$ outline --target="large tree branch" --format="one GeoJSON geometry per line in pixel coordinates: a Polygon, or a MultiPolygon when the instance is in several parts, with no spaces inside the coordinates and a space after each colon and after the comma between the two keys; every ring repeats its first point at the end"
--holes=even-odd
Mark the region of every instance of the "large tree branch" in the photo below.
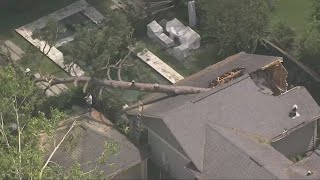
{"type": "MultiPolygon", "coordinates": [[[[9,140],[8,140],[4,127],[4,123],[3,114],[1,111],[0,115],[1,123],[1,129],[0,131],[8,148],[12,148],[11,147],[9,143],[9,140]]],[[[11,152],[9,155],[12,160],[17,174],[19,178],[19,179],[23,179],[22,178],[20,174],[20,172],[17,166],[17,164],[14,158],[14,156],[13,158],[11,152]]]]}
{"type": "Polygon", "coordinates": [[[74,121],[68,130],[64,135],[61,140],[58,144],[54,149],[45,163],[41,170],[39,174],[39,179],[41,179],[45,168],[46,168],[48,164],[51,160],[51,159],[55,153],[59,148],[60,146],[64,141],[70,132],[74,127],[76,124],[77,120],[74,120],[74,121]]]}
{"type": "Polygon", "coordinates": [[[126,56],[116,64],[119,68],[117,72],[118,80],[121,81],[122,81],[121,74],[121,70],[123,66],[124,61],[131,55],[132,51],[132,50],[129,46],[128,49],[129,51],[126,56]]]}
{"type": "Polygon", "coordinates": [[[203,92],[210,90],[210,88],[202,88],[186,86],[165,85],[153,84],[141,83],[137,83],[133,81],[132,82],[120,81],[93,78],[84,76],[78,77],[59,78],[50,76],[50,77],[35,78],[34,81],[35,83],[40,82],[51,82],[50,85],[60,84],[73,83],[77,84],[79,83],[88,84],[100,87],[101,88],[106,87],[113,88],[126,89],[142,91],[151,92],[155,92],[171,94],[195,94],[203,92]]]}
{"type": "MultiPolygon", "coordinates": [[[[14,96],[14,100],[13,104],[14,112],[15,110],[16,119],[18,134],[18,145],[19,159],[19,163],[21,164],[22,155],[21,148],[21,135],[20,120],[19,121],[20,117],[18,111],[18,105],[17,98],[18,97],[14,96]]],[[[19,170],[21,170],[21,168],[19,164],[19,170]]]]}

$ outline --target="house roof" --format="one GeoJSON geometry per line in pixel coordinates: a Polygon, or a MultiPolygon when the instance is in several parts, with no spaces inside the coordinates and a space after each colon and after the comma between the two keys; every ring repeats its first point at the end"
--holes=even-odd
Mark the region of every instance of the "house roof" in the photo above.
{"type": "MultiPolygon", "coordinates": [[[[113,176],[137,164],[150,157],[150,155],[146,149],[134,145],[123,135],[111,126],[113,124],[109,121],[106,123],[104,118],[104,123],[98,122],[94,119],[84,115],[77,118],[78,123],[72,130],[55,154],[52,158],[52,161],[63,167],[69,167],[76,163],[81,164],[81,168],[86,172],[92,170],[96,166],[98,166],[98,170],[103,171],[106,176],[113,176]],[[118,148],[118,151],[113,155],[107,156],[104,162],[99,162],[98,159],[102,157],[102,155],[105,150],[105,144],[113,141],[118,148]],[[108,127],[104,124],[110,125],[108,127]]],[[[68,129],[70,124],[67,124],[58,131],[56,135],[56,140],[58,143],[68,129]]]]}
{"type": "MultiPolygon", "coordinates": [[[[259,139],[259,143],[253,143],[252,147],[260,147],[260,150],[252,151],[249,146],[243,146],[242,150],[246,156],[242,162],[248,161],[247,156],[252,162],[256,162],[251,156],[256,156],[266,163],[262,166],[266,171],[254,166],[247,166],[254,169],[252,172],[257,172],[252,177],[262,174],[267,176],[268,172],[277,177],[287,177],[277,170],[281,167],[287,167],[291,161],[282,161],[275,165],[272,161],[286,158],[271,147],[267,148],[270,156],[264,159],[262,152],[267,151],[259,146],[260,141],[271,141],[275,138],[282,135],[284,129],[290,130],[301,126],[309,122],[314,120],[320,115],[320,111],[319,107],[308,92],[304,87],[297,87],[279,96],[271,96],[259,91],[259,89],[248,74],[254,72],[282,59],[278,57],[263,56],[239,53],[201,71],[177,83],[177,85],[186,85],[200,87],[208,87],[211,82],[218,76],[240,67],[245,69],[245,75],[221,86],[216,87],[209,91],[198,94],[188,95],[181,95],[165,98],[165,95],[156,95],[150,98],[152,100],[159,98],[159,97],[164,99],[144,106],[143,116],[154,117],[163,122],[169,130],[195,166],[201,173],[200,177],[211,177],[204,175],[208,172],[216,172],[211,169],[213,161],[207,161],[212,157],[216,156],[217,151],[208,149],[212,144],[220,142],[211,142],[210,138],[206,138],[217,132],[209,132],[208,126],[222,134],[218,129],[227,129],[243,133],[252,137],[259,139]],[[298,104],[300,117],[293,119],[288,116],[294,104],[298,104]]],[[[238,137],[230,135],[218,140],[224,141],[224,143],[230,142],[238,137]]],[[[242,142],[244,145],[248,136],[239,139],[240,145],[235,145],[233,141],[232,143],[238,149],[242,142]]],[[[130,110],[128,114],[136,114],[135,110],[130,110]]],[[[162,132],[166,131],[158,130],[160,137],[162,132]]],[[[225,151],[221,151],[220,158],[225,151]]],[[[219,177],[223,178],[223,174],[219,177]]]]}
{"type": "Polygon", "coordinates": [[[171,131],[192,161],[200,171],[203,169],[203,152],[205,140],[205,128],[207,123],[211,123],[216,126],[220,126],[245,132],[249,134],[269,140],[281,135],[284,129],[290,130],[305,122],[311,121],[320,114],[320,110],[316,103],[304,87],[298,87],[281,96],[272,96],[261,93],[251,78],[248,76],[224,88],[217,88],[205,93],[200,94],[196,97],[186,102],[181,106],[168,112],[161,117],[163,121],[171,131]],[[300,116],[294,120],[288,116],[291,109],[294,104],[298,104],[300,116]]]}
{"type": "Polygon", "coordinates": [[[229,137],[221,134],[221,130],[219,131],[215,128],[207,124],[205,132],[204,158],[204,168],[203,173],[199,174],[199,179],[277,179],[274,175],[260,164],[260,162],[253,160],[253,156],[248,154],[228,140],[229,137]]]}
{"type": "Polygon", "coordinates": [[[308,157],[291,166],[287,169],[287,173],[289,177],[289,178],[304,179],[316,179],[314,178],[320,179],[320,155],[318,151],[314,152],[308,157]],[[306,172],[311,170],[312,174],[310,176],[306,176],[306,172]]]}
{"type": "MultiPolygon", "coordinates": [[[[175,85],[191,86],[195,87],[208,88],[213,80],[225,73],[233,70],[237,68],[244,68],[246,74],[250,74],[260,69],[278,61],[283,62],[281,57],[268,56],[251,54],[241,52],[227,58],[196,73],[177,82],[175,85]]],[[[176,96],[172,98],[165,94],[155,93],[143,100],[145,105],[144,112],[153,116],[158,116],[158,114],[164,114],[165,112],[180,106],[184,102],[198,95],[188,95],[176,96]],[[156,103],[151,103],[150,105],[146,105],[149,102],[156,101],[159,99],[161,100],[156,103]],[[161,111],[158,110],[161,109],[161,111]]],[[[135,110],[131,111],[127,111],[128,114],[136,114],[135,110]]]]}
{"type": "Polygon", "coordinates": [[[206,136],[210,140],[205,142],[209,144],[204,146],[215,152],[211,154],[209,150],[205,151],[206,155],[205,163],[207,168],[203,173],[199,174],[199,179],[211,179],[218,176],[222,179],[225,177],[235,177],[238,179],[309,179],[320,179],[320,155],[314,152],[306,158],[296,163],[292,162],[271,146],[265,143],[262,143],[253,138],[250,138],[244,134],[228,129],[221,127],[214,126],[209,124],[208,126],[211,127],[213,132],[215,133],[214,136],[206,136]],[[218,159],[225,154],[230,154],[223,162],[219,162],[220,165],[226,165],[231,169],[224,169],[216,167],[218,163],[209,157],[213,156],[218,159]],[[306,174],[310,170],[314,173],[310,176],[306,176],[306,174]],[[215,139],[221,139],[226,138],[220,142],[215,139]],[[215,146],[215,144],[219,144],[219,146],[215,146]],[[239,166],[234,166],[235,163],[239,166]],[[209,145],[211,140],[211,146],[209,145]],[[249,158],[252,161],[248,161],[249,158]],[[219,143],[223,142],[223,144],[219,143]]]}

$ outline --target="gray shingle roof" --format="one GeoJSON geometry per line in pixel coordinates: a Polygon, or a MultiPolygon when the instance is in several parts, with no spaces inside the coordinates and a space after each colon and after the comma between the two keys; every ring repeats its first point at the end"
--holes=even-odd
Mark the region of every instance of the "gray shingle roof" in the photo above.
{"type": "Polygon", "coordinates": [[[318,154],[314,152],[310,156],[299,162],[295,164],[288,168],[287,173],[289,177],[289,178],[302,179],[320,179],[320,154],[318,154]],[[309,176],[306,176],[307,171],[309,171],[310,170],[313,174],[309,176]]]}
{"type": "Polygon", "coordinates": [[[180,107],[168,112],[162,116],[164,122],[174,135],[192,161],[201,172],[203,161],[204,125],[207,123],[212,123],[229,128],[235,128],[241,131],[265,138],[269,140],[281,134],[284,128],[291,129],[306,121],[310,121],[320,114],[320,110],[315,102],[304,87],[298,87],[286,93],[293,94],[294,98],[290,98],[292,95],[283,95],[278,97],[262,94],[249,76],[227,87],[222,90],[217,88],[199,95],[199,96],[185,103],[180,107]],[[300,117],[293,120],[288,115],[294,103],[299,106],[300,117]]]}
{"type": "Polygon", "coordinates": [[[255,162],[259,165],[264,168],[278,178],[283,179],[288,179],[287,175],[285,173],[284,169],[292,164],[292,162],[271,146],[268,143],[262,142],[252,136],[246,134],[240,133],[231,129],[226,128],[218,126],[214,124],[209,124],[210,128],[211,127],[239,150],[249,156],[251,160],[255,162]]]}
{"type": "MultiPolygon", "coordinates": [[[[237,68],[244,68],[246,73],[249,74],[258,70],[267,65],[277,61],[282,61],[282,57],[267,56],[261,55],[247,54],[242,52],[229,57],[222,61],[208,67],[176,83],[178,85],[190,86],[208,88],[213,80],[224,73],[229,72],[237,68]]],[[[181,96],[176,96],[173,98],[168,98],[144,107],[144,112],[150,114],[148,115],[157,116],[158,114],[162,114],[170,110],[180,106],[186,101],[196,96],[197,95],[185,95],[181,96]]],[[[145,104],[147,104],[147,102],[166,97],[168,95],[158,93],[154,93],[153,95],[149,97],[144,100],[145,104]]],[[[135,110],[126,112],[129,114],[136,114],[135,110]]]]}
{"type": "Polygon", "coordinates": [[[187,156],[180,144],[178,142],[175,137],[162,120],[162,119],[157,118],[153,118],[143,117],[142,120],[144,125],[148,127],[155,133],[157,134],[161,134],[162,135],[161,138],[174,147],[174,148],[185,156],[187,156]]]}
{"type": "MultiPolygon", "coordinates": [[[[218,76],[236,68],[246,68],[246,75],[221,86],[215,88],[207,92],[191,95],[181,95],[169,98],[144,106],[144,115],[161,119],[198,170],[201,171],[204,178],[209,176],[204,175],[211,165],[206,162],[209,157],[216,157],[215,151],[205,150],[210,143],[206,136],[211,134],[207,132],[206,127],[209,123],[212,128],[222,130],[218,133],[228,132],[220,129],[235,129],[238,131],[246,133],[262,139],[270,140],[282,134],[284,128],[288,130],[292,129],[302,124],[313,120],[320,115],[320,111],[319,107],[308,92],[304,87],[297,87],[279,96],[273,96],[262,93],[249,76],[249,74],[258,70],[274,62],[283,60],[278,57],[263,56],[239,53],[201,71],[177,83],[177,85],[185,85],[201,87],[208,87],[210,83],[218,76]],[[301,116],[295,119],[291,119],[288,115],[294,103],[298,105],[298,111],[301,116]]],[[[289,166],[291,162],[286,158],[270,146],[262,146],[261,143],[247,141],[247,138],[240,138],[229,133],[226,133],[225,143],[232,142],[237,148],[242,147],[241,150],[251,158],[252,162],[260,161],[264,163],[262,166],[277,177],[288,177],[280,169],[289,166]],[[263,153],[268,153],[269,157],[264,157],[263,153]],[[239,140],[234,142],[231,138],[239,140]],[[281,163],[276,161],[281,159],[281,163]]],[[[263,173],[267,176],[265,171],[261,171],[254,166],[249,165],[248,169],[253,168],[257,175],[263,173]]],[[[166,95],[156,95],[147,100],[153,100],[166,95]]],[[[160,136],[163,136],[162,132],[167,132],[159,128],[158,131],[160,136]]],[[[128,112],[128,114],[136,114],[135,110],[128,112]]],[[[249,162],[244,156],[239,159],[244,158],[244,162],[249,162]]],[[[222,179],[224,174],[220,174],[222,179]]],[[[252,173],[251,177],[256,176],[252,173]]]]}
{"type": "MultiPolygon", "coordinates": [[[[93,169],[97,164],[100,170],[104,171],[104,174],[108,176],[113,174],[117,174],[123,170],[125,170],[150,157],[150,154],[144,149],[137,147],[129,141],[126,137],[116,130],[111,127],[107,126],[94,121],[90,118],[86,116],[81,116],[78,121],[80,122],[72,130],[68,136],[72,135],[77,138],[72,144],[67,137],[65,142],[64,142],[55,154],[51,160],[63,167],[69,167],[75,163],[80,163],[82,168],[85,172],[93,169]],[[108,157],[104,163],[96,162],[102,155],[105,149],[104,144],[111,140],[115,141],[119,147],[119,151],[114,155],[108,157]],[[88,164],[88,162],[92,162],[92,164],[88,164]]],[[[63,129],[58,131],[56,139],[61,139],[67,129],[63,129]]]]}
{"type": "Polygon", "coordinates": [[[259,163],[240,149],[234,145],[230,142],[218,132],[208,125],[207,124],[205,133],[206,139],[204,149],[204,156],[205,154],[204,163],[204,170],[199,179],[277,179],[272,173],[267,170],[259,163]]]}

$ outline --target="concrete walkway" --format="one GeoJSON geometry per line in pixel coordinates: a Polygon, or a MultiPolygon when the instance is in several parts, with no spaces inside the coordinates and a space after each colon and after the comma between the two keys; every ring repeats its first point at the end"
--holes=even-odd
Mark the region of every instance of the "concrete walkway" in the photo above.
{"type": "Polygon", "coordinates": [[[151,52],[148,50],[146,49],[141,52],[137,54],[138,57],[154,69],[165,78],[173,84],[185,78],[177,72],[160,59],[155,55],[151,52]]]}
{"type": "Polygon", "coordinates": [[[18,47],[18,46],[11,42],[12,41],[7,40],[7,42],[6,40],[2,46],[0,46],[0,50],[5,53],[9,53],[11,57],[12,60],[16,61],[20,59],[21,59],[21,57],[26,53],[18,47]]]}
{"type": "Polygon", "coordinates": [[[25,29],[32,32],[38,29],[41,29],[45,27],[49,19],[52,18],[58,21],[59,21],[72,15],[78,12],[80,12],[86,16],[91,20],[94,22],[96,21],[100,21],[104,19],[104,16],[93,7],[84,0],[80,0],[68,6],[36,20],[17,29],[17,30],[21,29],[25,29]]]}
{"type": "MultiPolygon", "coordinates": [[[[42,41],[38,39],[32,39],[32,35],[35,30],[44,28],[47,23],[49,18],[52,18],[58,21],[70,16],[78,12],[81,12],[95,23],[99,23],[100,21],[104,19],[104,16],[94,8],[88,4],[85,0],[80,0],[64,8],[39,19],[33,22],[23,26],[15,30],[19,34],[36,47],[40,49],[41,52],[46,54],[46,56],[66,71],[67,71],[67,67],[64,63],[64,58],[62,53],[55,47],[51,47],[47,46],[45,41],[42,41]]],[[[71,72],[67,72],[74,76],[80,76],[84,74],[84,72],[78,65],[74,64],[71,72]]],[[[61,45],[61,43],[58,44],[61,45]]]]}
{"type": "MultiPolygon", "coordinates": [[[[46,90],[45,94],[47,95],[45,96],[54,96],[58,95],[63,92],[68,91],[69,89],[66,85],[62,84],[56,84],[58,85],[54,85],[50,87],[50,88],[46,90]]],[[[39,88],[43,89],[43,90],[47,88],[49,84],[46,82],[40,82],[36,83],[39,88]]],[[[37,73],[33,75],[37,78],[39,78],[42,76],[38,73],[37,73]]]]}

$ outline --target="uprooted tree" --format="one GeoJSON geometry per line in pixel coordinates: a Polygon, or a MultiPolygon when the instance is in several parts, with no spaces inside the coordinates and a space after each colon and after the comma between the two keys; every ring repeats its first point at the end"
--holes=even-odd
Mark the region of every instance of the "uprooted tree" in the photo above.
{"type": "Polygon", "coordinates": [[[85,93],[88,86],[89,85],[90,85],[94,86],[102,91],[105,88],[113,88],[126,89],[142,91],[153,92],[157,92],[175,95],[188,94],[195,94],[207,91],[211,88],[202,88],[186,86],[164,85],[157,84],[139,83],[134,82],[118,81],[105,79],[101,79],[83,76],[77,77],[62,78],[52,77],[48,77],[38,78],[34,79],[34,82],[46,82],[50,84],[51,85],[59,84],[74,83],[76,87],[78,83],[80,83],[84,84],[84,91],[85,93]]]}
{"type": "MultiPolygon", "coordinates": [[[[16,64],[11,60],[9,55],[1,54],[0,61],[7,61],[4,66],[0,66],[0,99],[2,103],[0,105],[0,169],[0,178],[18,179],[69,178],[73,179],[88,178],[92,178],[99,174],[93,171],[89,173],[87,172],[82,172],[80,167],[77,163],[69,169],[62,170],[56,170],[62,168],[54,164],[50,159],[54,154],[66,138],[59,142],[57,142],[48,159],[43,158],[46,152],[41,149],[39,134],[43,133],[47,134],[49,138],[53,138],[59,121],[65,119],[64,113],[53,108],[49,114],[40,111],[42,106],[46,99],[42,91],[38,89],[35,83],[42,82],[46,82],[51,86],[57,84],[66,83],[83,84],[83,89],[85,93],[90,86],[97,89],[101,92],[109,88],[132,89],[140,91],[157,92],[166,93],[171,95],[200,93],[209,90],[209,88],[202,88],[183,86],[154,84],[120,81],[111,80],[107,78],[87,77],[88,76],[77,77],[59,78],[51,76],[46,76],[39,78],[32,78],[32,76],[27,74],[16,64]]],[[[74,126],[73,124],[63,137],[67,137],[74,126]]],[[[129,52],[126,56],[131,54],[129,52]]]]}
{"type": "MultiPolygon", "coordinates": [[[[94,178],[95,172],[82,172],[80,167],[77,163],[69,169],[63,171],[57,170],[58,166],[52,165],[51,158],[59,147],[67,137],[77,121],[72,124],[63,137],[62,141],[58,142],[50,154],[48,160],[44,158],[45,153],[40,146],[40,141],[39,134],[43,133],[47,134],[49,138],[53,138],[59,121],[65,119],[65,114],[55,109],[50,110],[49,115],[41,111],[41,107],[45,101],[44,93],[39,90],[35,84],[39,82],[47,82],[51,86],[57,84],[74,83],[75,85],[82,84],[84,93],[91,87],[101,92],[110,88],[130,89],[142,91],[166,93],[172,95],[201,93],[210,89],[184,86],[141,83],[133,81],[126,82],[121,80],[121,70],[127,65],[123,63],[132,52],[131,44],[133,44],[131,36],[133,30],[125,23],[115,23],[120,21],[109,22],[112,28],[103,28],[99,27],[92,30],[80,29],[74,45],[70,48],[72,51],[69,60],[82,66],[87,68],[89,76],[63,78],[59,78],[51,76],[45,76],[38,78],[34,78],[30,75],[24,73],[19,66],[10,60],[10,56],[2,55],[0,57],[1,62],[7,60],[4,67],[0,67],[0,146],[0,177],[6,179],[85,179],[94,178]],[[118,81],[114,80],[110,76],[110,69],[117,69],[118,81]]],[[[56,43],[57,39],[57,35],[55,31],[45,31],[39,32],[42,38],[49,38],[50,47],[56,43]],[[50,35],[44,35],[48,32],[50,35]]],[[[56,24],[52,23],[50,30],[58,30],[56,24]]],[[[115,15],[118,19],[124,17],[115,15]]],[[[121,22],[126,22],[123,18],[121,22]]]]}

